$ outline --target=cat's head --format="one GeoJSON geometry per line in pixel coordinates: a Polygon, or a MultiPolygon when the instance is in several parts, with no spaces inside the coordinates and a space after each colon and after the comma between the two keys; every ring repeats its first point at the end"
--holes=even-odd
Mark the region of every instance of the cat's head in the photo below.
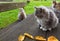
{"type": "Polygon", "coordinates": [[[52,6],[53,8],[60,11],[60,2],[53,1],[52,6]]]}
{"type": "Polygon", "coordinates": [[[48,19],[49,15],[49,9],[48,8],[44,6],[39,6],[41,7],[35,7],[35,15],[36,17],[41,19],[43,18],[46,19],[44,18],[48,19]]]}

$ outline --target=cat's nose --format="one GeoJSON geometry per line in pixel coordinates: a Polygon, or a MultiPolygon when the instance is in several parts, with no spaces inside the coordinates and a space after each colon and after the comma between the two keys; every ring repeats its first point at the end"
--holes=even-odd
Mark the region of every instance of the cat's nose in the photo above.
{"type": "Polygon", "coordinates": [[[38,15],[37,17],[39,18],[43,18],[43,16],[38,15]]]}
{"type": "Polygon", "coordinates": [[[43,18],[43,16],[40,16],[40,18],[43,18]]]}

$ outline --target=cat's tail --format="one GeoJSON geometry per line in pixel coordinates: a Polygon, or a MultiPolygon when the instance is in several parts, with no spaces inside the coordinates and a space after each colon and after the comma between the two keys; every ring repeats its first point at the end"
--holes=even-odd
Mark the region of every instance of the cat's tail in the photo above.
{"type": "Polygon", "coordinates": [[[27,18],[27,16],[23,8],[19,8],[20,10],[18,14],[18,20],[21,21],[26,18],[27,18]]]}

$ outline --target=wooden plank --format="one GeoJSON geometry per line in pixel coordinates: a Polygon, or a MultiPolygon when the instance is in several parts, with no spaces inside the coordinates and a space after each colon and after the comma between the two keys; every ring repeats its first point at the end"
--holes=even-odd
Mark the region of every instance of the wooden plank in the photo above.
{"type": "Polygon", "coordinates": [[[16,21],[9,25],[5,28],[0,30],[0,34],[4,33],[5,32],[11,28],[13,26],[22,21],[18,20],[16,20],[16,21]]]}
{"type": "Polygon", "coordinates": [[[14,0],[0,0],[0,1],[4,1],[9,2],[14,0]]]}
{"type": "Polygon", "coordinates": [[[18,3],[16,2],[9,2],[7,3],[0,3],[0,12],[9,10],[17,8],[21,8],[22,6],[22,8],[27,4],[23,2],[18,3]]]}
{"type": "Polygon", "coordinates": [[[46,37],[48,38],[50,36],[54,36],[60,41],[60,22],[57,27],[54,29],[51,30],[53,31],[47,31],[47,33],[46,37]]]}
{"type": "MultiPolygon", "coordinates": [[[[38,28],[40,27],[38,26],[35,18],[34,15],[30,15],[29,17],[20,22],[13,26],[8,30],[5,32],[1,34],[0,35],[0,41],[17,41],[18,37],[20,34],[24,34],[24,32],[26,32],[32,34],[33,36],[40,35],[45,37],[46,35],[46,33],[38,28]]],[[[34,41],[34,40],[27,38],[26,37],[25,41],[34,41]]]]}

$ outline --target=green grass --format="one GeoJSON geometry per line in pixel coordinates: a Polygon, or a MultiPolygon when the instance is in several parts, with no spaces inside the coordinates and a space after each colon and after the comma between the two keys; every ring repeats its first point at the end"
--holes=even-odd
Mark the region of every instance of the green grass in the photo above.
{"type": "MultiPolygon", "coordinates": [[[[19,9],[15,9],[13,10],[12,10],[4,12],[0,12],[0,29],[3,28],[4,28],[17,20],[17,16],[19,11],[19,9]]],[[[26,14],[30,14],[34,13],[34,7],[37,6],[43,5],[46,6],[51,6],[51,1],[32,1],[28,4],[26,4],[26,6],[24,8],[26,12],[26,14]]]]}
{"type": "Polygon", "coordinates": [[[17,19],[17,15],[19,10],[17,9],[14,10],[3,12],[0,13],[0,28],[4,28],[13,22],[15,22],[17,19]]]}
{"type": "Polygon", "coordinates": [[[13,0],[13,2],[26,2],[26,0],[13,0]]]}
{"type": "Polygon", "coordinates": [[[43,2],[37,1],[33,1],[31,2],[24,7],[26,8],[24,8],[27,14],[32,14],[34,11],[34,7],[36,6],[40,6],[40,5],[44,6],[42,5],[47,6],[51,6],[51,1],[41,1],[43,2]],[[48,3],[47,4],[47,2],[48,2],[48,3]]]}

